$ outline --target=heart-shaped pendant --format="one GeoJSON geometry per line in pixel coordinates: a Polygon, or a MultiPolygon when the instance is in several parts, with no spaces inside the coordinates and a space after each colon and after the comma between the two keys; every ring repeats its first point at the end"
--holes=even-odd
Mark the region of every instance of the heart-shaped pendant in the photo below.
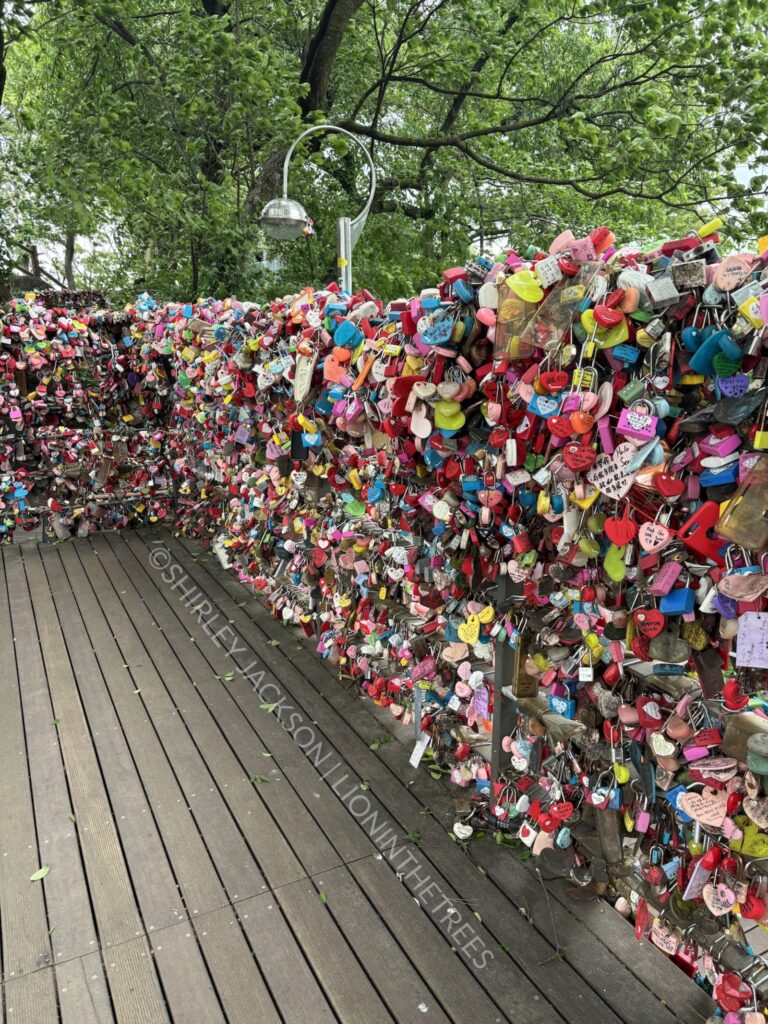
{"type": "Polygon", "coordinates": [[[579,434],[584,434],[590,431],[594,425],[595,420],[592,414],[584,410],[577,410],[571,414],[570,419],[572,427],[572,432],[579,434]]]}
{"type": "Polygon", "coordinates": [[[629,491],[634,481],[634,474],[629,473],[626,467],[634,455],[636,449],[630,444],[625,442],[618,445],[612,455],[602,453],[598,455],[594,465],[587,474],[587,478],[598,490],[617,501],[622,499],[629,491]]]}
{"type": "Polygon", "coordinates": [[[452,831],[460,841],[464,841],[468,839],[472,836],[474,831],[471,825],[461,822],[456,822],[453,824],[452,831]]]}
{"type": "Polygon", "coordinates": [[[706,883],[702,890],[702,896],[705,904],[712,914],[717,917],[722,916],[730,912],[736,904],[735,892],[723,883],[715,885],[711,883],[706,883]]]}
{"type": "Polygon", "coordinates": [[[660,472],[653,475],[653,485],[657,492],[666,498],[672,498],[679,497],[685,490],[685,483],[680,479],[672,475],[665,472],[660,472]]]}
{"type": "Polygon", "coordinates": [[[637,534],[638,530],[637,524],[630,518],[627,507],[624,514],[619,517],[607,517],[604,522],[604,530],[609,539],[617,546],[623,546],[631,542],[637,534]]]}
{"type": "Polygon", "coordinates": [[[573,441],[567,443],[562,450],[562,455],[565,465],[571,470],[576,473],[584,472],[593,466],[597,457],[597,454],[594,449],[577,441],[573,441]]]}
{"type": "Polygon", "coordinates": [[[726,815],[728,795],[725,790],[718,791],[710,787],[704,787],[701,792],[689,791],[680,794],[677,800],[677,806],[692,819],[706,825],[714,827],[720,827],[726,815]]]}
{"type": "Polygon", "coordinates": [[[633,613],[633,618],[639,632],[642,636],[652,639],[660,635],[663,631],[666,625],[667,619],[666,615],[657,609],[653,608],[639,609],[633,613]]]}
{"type": "Polygon", "coordinates": [[[546,420],[547,429],[555,436],[561,438],[567,438],[572,436],[575,432],[569,416],[557,415],[553,415],[546,420]]]}
{"type": "Polygon", "coordinates": [[[566,388],[570,380],[570,375],[565,371],[557,370],[546,371],[540,375],[539,380],[543,388],[550,393],[557,393],[566,388]]]}
{"type": "Polygon", "coordinates": [[[646,553],[653,554],[658,553],[672,542],[674,535],[674,531],[659,522],[654,521],[650,521],[642,524],[639,529],[638,534],[638,540],[641,547],[646,553]]]}

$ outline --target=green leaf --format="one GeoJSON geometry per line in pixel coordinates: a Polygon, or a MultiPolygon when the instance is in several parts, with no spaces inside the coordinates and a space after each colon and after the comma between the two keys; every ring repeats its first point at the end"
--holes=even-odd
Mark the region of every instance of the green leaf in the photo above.
{"type": "Polygon", "coordinates": [[[279,706],[276,702],[274,703],[267,703],[259,705],[260,710],[266,711],[267,713],[271,713],[279,706]]]}
{"type": "Polygon", "coordinates": [[[363,780],[360,784],[359,788],[364,791],[366,791],[370,790],[370,784],[365,780],[363,780]]]}
{"type": "Polygon", "coordinates": [[[323,891],[321,890],[318,894],[319,901],[324,904],[327,902],[327,894],[323,891]]]}
{"type": "Polygon", "coordinates": [[[31,875],[29,881],[37,881],[42,879],[48,875],[50,869],[49,865],[44,865],[31,875]]]}
{"type": "Polygon", "coordinates": [[[267,783],[271,781],[268,776],[260,774],[249,774],[249,779],[252,783],[256,784],[267,783]]]}

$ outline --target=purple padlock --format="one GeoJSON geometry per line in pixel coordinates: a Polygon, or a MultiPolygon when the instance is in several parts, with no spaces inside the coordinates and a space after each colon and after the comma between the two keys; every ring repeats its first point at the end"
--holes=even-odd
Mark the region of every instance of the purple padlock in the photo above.
{"type": "Polygon", "coordinates": [[[736,601],[719,592],[718,592],[712,602],[714,609],[725,618],[732,619],[737,617],[738,606],[736,601]]]}

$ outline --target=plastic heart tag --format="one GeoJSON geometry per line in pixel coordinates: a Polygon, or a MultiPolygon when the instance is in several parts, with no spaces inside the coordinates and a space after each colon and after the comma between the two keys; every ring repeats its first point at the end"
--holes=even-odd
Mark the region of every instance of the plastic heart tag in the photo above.
{"type": "Polygon", "coordinates": [[[702,897],[707,907],[714,916],[718,917],[728,913],[732,910],[736,902],[735,894],[732,889],[722,883],[715,885],[708,883],[702,888],[702,897]]]}
{"type": "Polygon", "coordinates": [[[570,416],[555,415],[550,417],[546,421],[547,428],[555,436],[561,438],[569,438],[575,433],[570,416]]]}
{"type": "Polygon", "coordinates": [[[726,815],[728,795],[725,790],[719,791],[706,787],[700,793],[691,791],[680,794],[677,801],[677,806],[692,819],[704,825],[708,825],[716,828],[721,826],[726,815]]]}
{"type": "Polygon", "coordinates": [[[666,625],[666,615],[657,609],[653,608],[641,609],[633,613],[633,618],[640,634],[645,637],[652,639],[660,635],[663,631],[666,625]]]}
{"type": "Polygon", "coordinates": [[[744,813],[756,824],[763,829],[768,827],[768,798],[758,799],[750,798],[746,798],[743,802],[744,813]]]}
{"type": "Polygon", "coordinates": [[[563,461],[568,468],[576,473],[581,473],[591,468],[595,463],[597,456],[596,452],[588,446],[576,441],[568,442],[563,448],[562,453],[563,461]]]}
{"type": "Polygon", "coordinates": [[[627,472],[626,467],[636,452],[634,446],[628,443],[623,443],[618,445],[612,455],[600,454],[587,474],[587,478],[599,491],[616,500],[620,500],[629,492],[634,480],[634,475],[627,472]]]}
{"type": "Polygon", "coordinates": [[[653,476],[653,485],[659,494],[667,498],[672,498],[680,496],[685,490],[686,485],[684,481],[665,472],[657,473],[653,476]]]}
{"type": "Polygon", "coordinates": [[[542,373],[539,379],[542,387],[549,393],[556,393],[562,391],[568,384],[570,380],[568,372],[555,370],[542,373]]]}
{"type": "Polygon", "coordinates": [[[638,540],[641,547],[645,552],[651,554],[658,553],[671,543],[674,536],[673,531],[666,526],[658,522],[650,521],[642,524],[639,529],[638,534],[638,540]]]}

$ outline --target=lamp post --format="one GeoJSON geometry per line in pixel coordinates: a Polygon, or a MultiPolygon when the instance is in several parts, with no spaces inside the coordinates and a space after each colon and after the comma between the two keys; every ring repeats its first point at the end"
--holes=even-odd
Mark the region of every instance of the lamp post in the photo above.
{"type": "Polygon", "coordinates": [[[312,132],[336,132],[352,139],[362,151],[370,169],[370,185],[368,198],[362,211],[353,219],[342,217],[337,220],[337,262],[342,289],[352,292],[352,251],[363,230],[375,193],[377,179],[374,165],[368,150],[355,135],[344,129],[331,125],[324,124],[310,127],[298,136],[287,153],[283,167],[283,196],[267,203],[262,211],[260,220],[266,234],[276,239],[287,240],[300,237],[309,220],[306,210],[301,203],[288,197],[288,173],[290,161],[298,143],[312,132]]]}

